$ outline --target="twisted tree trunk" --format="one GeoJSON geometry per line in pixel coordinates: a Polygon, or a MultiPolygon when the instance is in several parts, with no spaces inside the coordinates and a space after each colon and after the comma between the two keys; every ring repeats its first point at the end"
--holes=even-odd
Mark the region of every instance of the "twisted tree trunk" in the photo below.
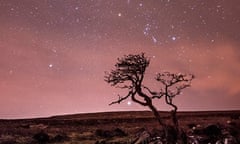
{"type": "Polygon", "coordinates": [[[165,138],[167,139],[168,137],[168,130],[167,125],[163,122],[161,117],[158,111],[154,106],[152,102],[152,99],[144,93],[143,93],[140,85],[139,84],[136,88],[137,93],[140,97],[144,98],[145,103],[144,106],[148,106],[149,108],[153,113],[153,114],[157,120],[159,124],[163,129],[165,138]]]}

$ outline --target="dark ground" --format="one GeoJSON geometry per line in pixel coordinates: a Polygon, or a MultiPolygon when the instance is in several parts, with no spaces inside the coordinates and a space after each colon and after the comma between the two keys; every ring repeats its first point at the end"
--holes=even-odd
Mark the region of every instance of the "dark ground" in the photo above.
{"type": "MultiPolygon", "coordinates": [[[[11,120],[0,120],[0,144],[35,144],[39,143],[60,144],[86,144],[109,143],[124,144],[136,142],[142,135],[145,132],[149,134],[148,139],[154,138],[161,133],[161,129],[151,112],[145,111],[136,111],[134,112],[111,112],[103,113],[81,114],[60,116],[56,116],[47,118],[27,119],[11,120]]],[[[205,112],[179,112],[178,115],[180,127],[185,131],[189,139],[189,143],[197,139],[198,139],[200,143],[204,143],[211,138],[216,140],[209,142],[211,143],[215,143],[221,138],[223,143],[231,144],[234,143],[238,143],[240,139],[240,111],[207,111],[205,112]]],[[[167,122],[169,122],[170,114],[166,112],[160,112],[163,119],[167,122]]],[[[146,143],[150,143],[149,139],[146,143]]]]}

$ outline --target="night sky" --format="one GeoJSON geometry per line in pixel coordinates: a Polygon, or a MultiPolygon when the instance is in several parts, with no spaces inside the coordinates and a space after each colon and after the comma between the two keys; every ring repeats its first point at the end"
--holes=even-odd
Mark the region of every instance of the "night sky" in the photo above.
{"type": "MultiPolygon", "coordinates": [[[[186,89],[174,100],[180,111],[209,110],[240,110],[240,104],[240,0],[234,0],[105,0],[0,0],[0,118],[16,118],[39,117],[75,113],[133,110],[142,110],[147,109],[125,100],[122,104],[109,106],[108,104],[117,99],[117,94],[127,94],[127,91],[112,87],[104,81],[104,72],[113,69],[118,57],[128,54],[137,54],[143,52],[152,60],[146,72],[145,82],[148,87],[156,89],[156,85],[154,79],[156,72],[168,71],[172,72],[193,73],[196,77],[192,83],[192,87],[186,89]]],[[[169,110],[168,106],[162,102],[155,102],[159,110],[169,110]]]]}

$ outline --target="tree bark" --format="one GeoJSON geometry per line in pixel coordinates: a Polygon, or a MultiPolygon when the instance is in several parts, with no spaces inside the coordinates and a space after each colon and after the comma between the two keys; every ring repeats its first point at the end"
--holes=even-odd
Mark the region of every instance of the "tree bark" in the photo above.
{"type": "Polygon", "coordinates": [[[165,136],[167,139],[168,135],[168,131],[167,126],[162,120],[160,115],[158,111],[154,106],[152,102],[152,99],[144,93],[142,92],[141,85],[137,85],[136,90],[137,93],[140,97],[144,98],[145,102],[145,106],[148,106],[151,111],[153,112],[153,114],[157,120],[160,126],[162,126],[162,127],[164,131],[165,136]]]}
{"type": "Polygon", "coordinates": [[[151,103],[149,106],[148,104],[148,106],[153,113],[155,117],[156,118],[157,118],[159,124],[164,128],[166,128],[165,122],[164,124],[163,122],[158,111],[157,110],[151,103]]]}
{"type": "Polygon", "coordinates": [[[167,141],[168,138],[168,130],[167,126],[162,120],[159,113],[155,107],[151,104],[148,105],[148,106],[153,113],[158,122],[160,126],[162,126],[164,133],[164,135],[167,141]]]}

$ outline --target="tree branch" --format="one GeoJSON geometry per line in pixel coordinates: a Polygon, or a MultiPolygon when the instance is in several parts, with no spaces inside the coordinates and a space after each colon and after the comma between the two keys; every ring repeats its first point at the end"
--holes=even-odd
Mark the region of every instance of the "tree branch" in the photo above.
{"type": "Polygon", "coordinates": [[[131,97],[132,91],[129,91],[128,95],[123,97],[122,97],[119,95],[118,94],[119,98],[117,101],[114,101],[108,105],[119,104],[124,100],[128,98],[130,95],[131,97]]]}
{"type": "Polygon", "coordinates": [[[165,72],[157,74],[156,78],[155,79],[160,82],[164,85],[169,86],[169,87],[174,85],[178,83],[182,83],[184,82],[187,83],[183,85],[190,85],[192,80],[194,77],[194,75],[190,74],[186,75],[188,74],[180,74],[182,73],[176,74],[172,74],[169,72],[165,72]]]}
{"type": "Polygon", "coordinates": [[[156,98],[160,99],[164,94],[162,91],[162,90],[161,88],[160,92],[151,91],[148,87],[144,86],[141,86],[148,91],[152,96],[151,98],[153,99],[156,98]]]}
{"type": "Polygon", "coordinates": [[[136,98],[136,94],[132,95],[132,100],[137,103],[143,106],[147,106],[147,103],[145,102],[143,102],[139,100],[136,98]]]}
{"type": "Polygon", "coordinates": [[[166,103],[174,108],[175,113],[176,112],[178,108],[177,107],[177,106],[172,103],[172,97],[168,96],[166,96],[165,99],[166,103]]]}

